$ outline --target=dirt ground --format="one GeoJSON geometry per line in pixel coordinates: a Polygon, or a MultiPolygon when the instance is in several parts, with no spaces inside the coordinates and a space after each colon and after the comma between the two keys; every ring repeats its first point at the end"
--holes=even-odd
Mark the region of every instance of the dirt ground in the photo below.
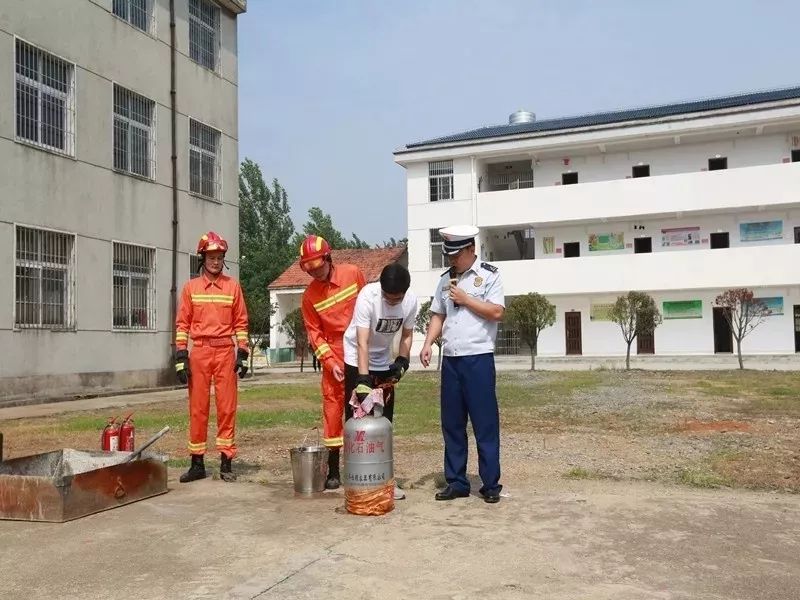
{"type": "MultiPolygon", "coordinates": [[[[480,598],[718,599],[727,598],[800,599],[800,380],[796,373],[600,372],[566,373],[504,373],[498,382],[502,419],[503,498],[498,505],[487,505],[477,496],[448,503],[432,501],[436,486],[443,484],[436,376],[415,376],[404,382],[396,413],[396,475],[409,496],[388,515],[374,519],[345,514],[341,490],[308,500],[293,497],[287,449],[314,435],[319,409],[314,375],[251,387],[242,393],[237,439],[242,452],[235,463],[241,479],[234,485],[211,479],[184,486],[176,482],[185,465],[185,397],[181,390],[136,400],[140,441],[166,423],[174,429],[157,447],[171,456],[169,494],[65,524],[0,522],[0,598],[106,598],[113,593],[139,598],[480,598]]],[[[71,412],[67,402],[47,416],[0,420],[8,457],[65,447],[95,448],[104,418],[124,411],[98,403],[99,408],[71,412]]],[[[479,487],[474,449],[469,462],[475,489],[479,487]]],[[[208,465],[216,470],[217,460],[212,454],[208,465]]]]}

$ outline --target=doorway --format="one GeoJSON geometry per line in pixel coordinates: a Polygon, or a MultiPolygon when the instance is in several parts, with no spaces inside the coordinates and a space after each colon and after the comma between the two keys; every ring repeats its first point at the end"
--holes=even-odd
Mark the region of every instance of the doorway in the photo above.
{"type": "Polygon", "coordinates": [[[576,242],[569,243],[564,243],[564,258],[580,257],[580,243],[576,242]]]}
{"type": "Polygon", "coordinates": [[[729,232],[721,232],[717,233],[710,233],[710,248],[713,249],[729,248],[729,232]]]}
{"type": "Polygon", "coordinates": [[[714,353],[733,353],[733,338],[730,326],[726,317],[726,313],[730,315],[730,309],[723,307],[713,307],[714,353]]]}
{"type": "Polygon", "coordinates": [[[800,227],[794,227],[794,243],[796,244],[800,244],[800,227]]]}
{"type": "Polygon", "coordinates": [[[794,320],[794,330],[795,348],[795,352],[800,352],[800,305],[794,305],[794,314],[793,312],[794,320]]]}
{"type": "Polygon", "coordinates": [[[634,251],[636,254],[641,253],[652,253],[652,238],[648,237],[642,238],[634,238],[634,251]]]}
{"type": "Polygon", "coordinates": [[[654,332],[651,332],[647,334],[637,334],[637,354],[654,354],[654,332]]]}
{"type": "Polygon", "coordinates": [[[566,343],[566,355],[581,355],[582,353],[581,313],[573,311],[565,313],[566,343]]]}

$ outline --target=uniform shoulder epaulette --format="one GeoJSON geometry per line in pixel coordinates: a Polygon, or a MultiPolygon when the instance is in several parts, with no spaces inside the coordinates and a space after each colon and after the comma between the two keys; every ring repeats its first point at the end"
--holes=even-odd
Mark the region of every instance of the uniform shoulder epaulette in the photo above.
{"type": "Polygon", "coordinates": [[[450,269],[447,269],[447,270],[443,272],[440,276],[441,277],[445,275],[449,275],[450,271],[450,269]]]}
{"type": "Polygon", "coordinates": [[[485,269],[493,273],[497,273],[498,269],[497,267],[491,264],[484,262],[482,262],[480,266],[485,269]]]}

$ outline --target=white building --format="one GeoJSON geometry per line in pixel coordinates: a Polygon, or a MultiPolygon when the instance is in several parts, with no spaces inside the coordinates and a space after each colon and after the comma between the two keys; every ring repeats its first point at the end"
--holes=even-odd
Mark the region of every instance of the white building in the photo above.
{"type": "Polygon", "coordinates": [[[246,10],[246,0],[4,0],[0,5],[0,133],[0,270],[7,283],[0,292],[0,400],[97,392],[106,389],[144,388],[175,381],[171,360],[176,292],[190,276],[197,239],[210,228],[219,232],[232,243],[228,261],[236,275],[238,258],[237,16],[246,10]]]}
{"type": "MultiPolygon", "coordinates": [[[[407,170],[409,262],[414,292],[429,298],[446,264],[440,254],[437,227],[468,222],[480,227],[479,256],[501,268],[507,297],[538,291],[557,306],[557,322],[540,337],[539,355],[624,355],[625,346],[618,328],[604,314],[609,303],[630,290],[646,291],[654,297],[665,318],[652,339],[640,340],[639,353],[704,354],[732,351],[731,333],[713,299],[724,289],[749,286],[774,312],[742,344],[746,353],[795,353],[800,349],[800,104],[800,87],[632,110],[539,121],[525,111],[512,114],[507,125],[488,127],[408,145],[395,152],[395,161],[407,170]]],[[[512,331],[500,331],[497,353],[516,353],[518,344],[512,331]]]]}

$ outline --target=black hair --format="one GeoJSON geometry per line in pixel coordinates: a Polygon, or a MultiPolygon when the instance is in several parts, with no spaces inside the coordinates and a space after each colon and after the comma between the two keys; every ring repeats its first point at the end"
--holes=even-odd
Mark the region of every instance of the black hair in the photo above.
{"type": "Polygon", "coordinates": [[[391,294],[404,293],[410,288],[410,275],[408,270],[402,265],[398,263],[393,263],[386,266],[382,271],[380,277],[380,282],[383,292],[391,294]]]}

